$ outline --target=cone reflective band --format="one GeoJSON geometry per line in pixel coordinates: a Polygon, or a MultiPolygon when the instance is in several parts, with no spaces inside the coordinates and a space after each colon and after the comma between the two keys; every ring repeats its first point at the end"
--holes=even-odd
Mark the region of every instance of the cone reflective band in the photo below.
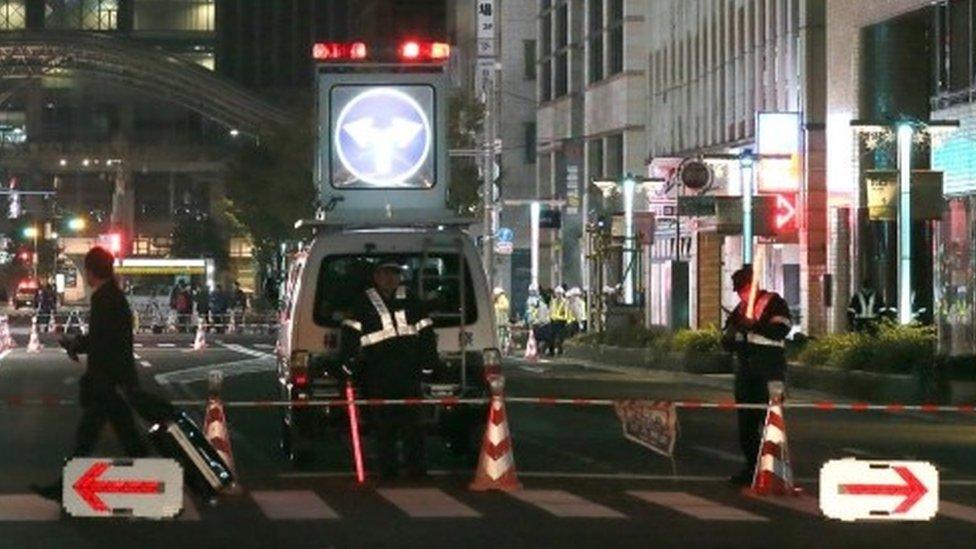
{"type": "Polygon", "coordinates": [[[499,490],[504,491],[513,491],[522,489],[517,477],[514,456],[509,428],[502,395],[504,386],[504,377],[500,375],[487,376],[492,395],[487,424],[483,438],[482,449],[474,479],[468,488],[475,491],[499,490]]]}
{"type": "Polygon", "coordinates": [[[793,485],[793,476],[787,442],[786,427],[780,398],[774,398],[770,402],[760,444],[752,486],[752,491],[759,495],[797,495],[798,491],[793,485]]]}

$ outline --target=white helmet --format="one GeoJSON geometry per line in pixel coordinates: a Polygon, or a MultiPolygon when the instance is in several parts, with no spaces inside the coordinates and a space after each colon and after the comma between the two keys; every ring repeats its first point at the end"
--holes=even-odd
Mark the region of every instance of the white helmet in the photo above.
{"type": "Polygon", "coordinates": [[[566,292],[565,291],[562,286],[556,286],[554,290],[554,293],[557,295],[562,295],[566,292]]]}
{"type": "Polygon", "coordinates": [[[505,293],[504,289],[500,287],[495,287],[493,291],[493,295],[497,296],[501,295],[505,293]]]}
{"type": "Polygon", "coordinates": [[[539,289],[537,285],[535,284],[530,284],[528,288],[528,291],[530,295],[536,295],[539,293],[539,289]]]}
{"type": "Polygon", "coordinates": [[[578,287],[573,287],[567,292],[567,296],[573,297],[582,295],[581,289],[578,287]]]}

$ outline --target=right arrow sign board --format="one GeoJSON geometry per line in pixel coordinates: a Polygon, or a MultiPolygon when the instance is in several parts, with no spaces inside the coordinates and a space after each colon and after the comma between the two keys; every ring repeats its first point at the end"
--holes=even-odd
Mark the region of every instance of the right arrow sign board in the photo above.
{"type": "Polygon", "coordinates": [[[846,521],[867,520],[884,520],[921,521],[933,519],[938,510],[938,470],[929,462],[897,461],[865,461],[853,459],[842,459],[827,462],[820,470],[820,507],[825,516],[846,521]]]}

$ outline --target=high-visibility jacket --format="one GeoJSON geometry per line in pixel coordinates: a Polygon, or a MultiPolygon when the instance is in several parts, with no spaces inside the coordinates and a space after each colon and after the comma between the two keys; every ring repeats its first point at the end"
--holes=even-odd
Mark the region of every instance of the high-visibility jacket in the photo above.
{"type": "Polygon", "coordinates": [[[876,291],[860,290],[852,298],[849,305],[848,311],[856,320],[873,320],[879,317],[881,312],[885,310],[885,305],[880,295],[876,291]]]}
{"type": "Polygon", "coordinates": [[[785,340],[792,327],[791,317],[788,305],[784,299],[774,292],[761,291],[756,295],[752,319],[747,318],[748,306],[746,302],[741,302],[728,317],[724,330],[723,344],[727,350],[735,352],[742,364],[772,379],[782,379],[786,369],[785,340]]]}
{"type": "Polygon", "coordinates": [[[548,324],[550,319],[549,309],[543,300],[538,296],[530,296],[526,303],[526,323],[530,326],[538,326],[548,324]]]}
{"type": "Polygon", "coordinates": [[[362,384],[370,396],[382,398],[412,397],[420,395],[420,383],[424,374],[438,368],[440,364],[432,319],[424,312],[420,301],[407,293],[406,288],[401,286],[390,298],[385,298],[374,288],[369,289],[354,303],[350,315],[341,322],[342,333],[340,349],[340,358],[343,364],[362,384]]]}
{"type": "Polygon", "coordinates": [[[501,294],[496,297],[494,304],[495,320],[497,325],[503,326],[508,324],[510,312],[510,302],[506,295],[501,294]]]}
{"type": "Polygon", "coordinates": [[[550,306],[550,319],[555,322],[567,322],[571,321],[573,317],[566,297],[554,296],[551,301],[550,306]]]}

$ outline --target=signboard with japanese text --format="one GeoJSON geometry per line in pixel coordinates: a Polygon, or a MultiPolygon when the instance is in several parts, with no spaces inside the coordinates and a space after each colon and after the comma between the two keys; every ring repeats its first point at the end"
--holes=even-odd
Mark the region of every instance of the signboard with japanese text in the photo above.
{"type": "Polygon", "coordinates": [[[494,0],[476,0],[476,21],[477,53],[478,57],[496,57],[495,33],[496,33],[494,16],[495,4],[494,0]]]}
{"type": "Polygon", "coordinates": [[[677,411],[673,403],[660,401],[632,400],[616,401],[614,407],[616,413],[622,424],[624,438],[629,440],[667,457],[672,457],[677,435],[677,411]]]}

